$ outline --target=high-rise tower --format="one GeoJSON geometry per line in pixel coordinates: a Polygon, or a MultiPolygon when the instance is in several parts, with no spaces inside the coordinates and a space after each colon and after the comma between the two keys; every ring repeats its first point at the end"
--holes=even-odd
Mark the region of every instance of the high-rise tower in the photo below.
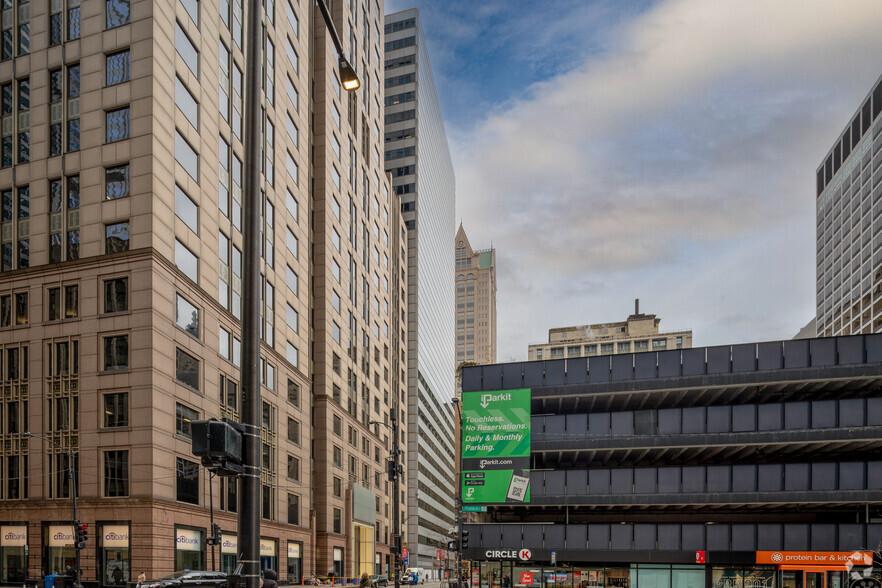
{"type": "Polygon", "coordinates": [[[495,249],[473,250],[461,224],[455,238],[456,310],[456,360],[458,365],[464,362],[473,362],[481,364],[496,363],[496,331],[496,258],[495,249]]]}
{"type": "Polygon", "coordinates": [[[880,216],[882,189],[879,172],[882,143],[882,77],[879,78],[817,169],[816,215],[816,331],[818,336],[827,336],[882,332],[882,220],[880,216]]]}
{"type": "Polygon", "coordinates": [[[413,9],[385,16],[385,166],[391,173],[395,192],[401,199],[401,208],[407,229],[408,251],[408,445],[407,475],[409,487],[406,536],[410,554],[409,565],[435,570],[436,577],[453,522],[455,468],[453,458],[454,436],[452,405],[448,404],[455,390],[453,255],[449,242],[455,231],[455,191],[453,170],[424,35],[418,11],[413,9]]]}

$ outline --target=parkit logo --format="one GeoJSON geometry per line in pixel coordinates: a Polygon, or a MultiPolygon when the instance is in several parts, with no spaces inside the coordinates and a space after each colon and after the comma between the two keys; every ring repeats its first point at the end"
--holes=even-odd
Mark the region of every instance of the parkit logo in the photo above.
{"type": "Polygon", "coordinates": [[[490,393],[486,393],[481,395],[481,407],[486,409],[491,402],[511,401],[511,393],[502,393],[494,395],[490,393]]]}

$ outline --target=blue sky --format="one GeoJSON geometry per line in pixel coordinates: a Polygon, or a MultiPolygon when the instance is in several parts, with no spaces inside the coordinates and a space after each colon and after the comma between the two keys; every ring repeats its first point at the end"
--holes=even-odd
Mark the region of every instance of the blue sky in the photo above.
{"type": "Polygon", "coordinates": [[[695,346],[790,338],[814,315],[814,170],[882,72],[882,1],[748,0],[569,1],[387,2],[386,13],[414,7],[420,8],[457,178],[457,214],[475,248],[497,248],[499,362],[525,358],[528,344],[546,341],[548,328],[622,320],[633,310],[634,298],[641,298],[641,310],[661,317],[661,330],[693,329],[695,346]]]}

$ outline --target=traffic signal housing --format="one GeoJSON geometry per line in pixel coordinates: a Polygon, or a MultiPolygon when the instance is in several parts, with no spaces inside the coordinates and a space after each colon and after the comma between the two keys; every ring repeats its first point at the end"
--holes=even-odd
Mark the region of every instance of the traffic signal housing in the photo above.
{"type": "Polygon", "coordinates": [[[461,549],[465,549],[468,548],[469,542],[469,531],[464,529],[461,532],[461,549]]]}
{"type": "Polygon", "coordinates": [[[75,543],[74,545],[77,550],[85,549],[88,536],[88,526],[79,522],[75,522],[75,543]]]}

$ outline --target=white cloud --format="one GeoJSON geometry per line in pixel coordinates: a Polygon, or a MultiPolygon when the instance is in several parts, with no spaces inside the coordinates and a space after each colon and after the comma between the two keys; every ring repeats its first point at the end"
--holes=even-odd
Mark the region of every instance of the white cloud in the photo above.
{"type": "Polygon", "coordinates": [[[882,3],[873,0],[838,3],[821,0],[731,1],[671,0],[633,18],[607,34],[612,46],[569,72],[532,86],[522,99],[504,106],[470,129],[451,129],[460,213],[472,243],[480,248],[492,241],[497,250],[500,360],[526,356],[526,344],[544,340],[550,327],[623,319],[633,309],[633,298],[642,297],[642,309],[662,317],[662,329],[694,328],[696,345],[789,337],[812,316],[814,300],[814,170],[880,73],[882,3]]]}

